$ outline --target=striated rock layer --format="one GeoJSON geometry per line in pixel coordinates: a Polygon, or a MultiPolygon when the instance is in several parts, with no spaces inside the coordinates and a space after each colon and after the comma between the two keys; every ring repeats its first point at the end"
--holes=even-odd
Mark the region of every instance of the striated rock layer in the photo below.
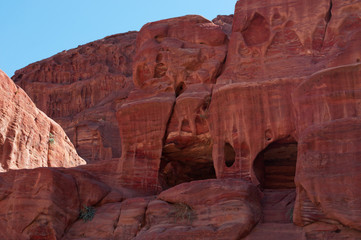
{"type": "MultiPolygon", "coordinates": [[[[0,204],[4,204],[0,226],[11,226],[4,232],[16,238],[111,239],[241,239],[337,239],[360,238],[361,207],[359,147],[361,102],[361,0],[293,1],[288,0],[264,1],[239,0],[236,4],[234,16],[219,16],[211,22],[200,16],[191,15],[145,24],[140,32],[115,35],[54,56],[17,71],[13,79],[25,89],[36,104],[65,128],[78,151],[91,164],[73,169],[40,169],[2,174],[0,204]],[[85,222],[77,217],[83,205],[96,207],[93,221],[85,222]],[[36,190],[42,176],[55,182],[36,190]],[[36,205],[36,211],[22,215],[21,209],[29,209],[36,205]],[[50,208],[66,196],[60,209],[50,208]],[[22,205],[26,199],[32,199],[29,205],[22,205]],[[65,189],[59,182],[65,182],[69,187],[65,189]]],[[[3,100],[11,102],[16,93],[3,100]]],[[[17,141],[14,150],[21,146],[22,141],[17,141]]],[[[30,148],[25,144],[25,153],[30,148]]]]}
{"type": "Polygon", "coordinates": [[[6,76],[6,74],[0,70],[0,109],[1,113],[0,124],[0,171],[3,172],[12,169],[17,169],[43,167],[74,167],[85,163],[85,161],[77,155],[73,145],[61,127],[39,110],[23,90],[14,84],[12,80],[6,76]]]}
{"type": "Polygon", "coordinates": [[[136,32],[124,33],[107,37],[101,40],[80,46],[78,48],[65,51],[47,59],[34,63],[23,69],[16,71],[13,80],[26,91],[38,107],[62,126],[78,151],[79,155],[89,163],[104,160],[121,157],[121,143],[118,124],[115,113],[118,104],[124,102],[129,92],[133,87],[132,78],[132,64],[134,55],[136,32]]]}
{"type": "Polygon", "coordinates": [[[187,180],[187,170],[177,170],[177,164],[187,164],[198,158],[200,162],[211,161],[209,152],[210,146],[210,136],[206,121],[200,117],[204,110],[202,106],[209,97],[211,88],[220,72],[226,56],[227,38],[221,27],[200,16],[189,15],[182,17],[146,24],[140,31],[137,37],[137,48],[133,70],[133,80],[136,87],[130,94],[126,102],[118,108],[117,118],[120,123],[120,134],[124,142],[122,146],[122,157],[118,167],[120,173],[129,186],[155,192],[161,187],[172,186],[185,180],[166,179],[170,172],[176,172],[187,180]],[[198,148],[193,145],[202,141],[198,148]],[[203,142],[208,142],[206,147],[203,142]]]}

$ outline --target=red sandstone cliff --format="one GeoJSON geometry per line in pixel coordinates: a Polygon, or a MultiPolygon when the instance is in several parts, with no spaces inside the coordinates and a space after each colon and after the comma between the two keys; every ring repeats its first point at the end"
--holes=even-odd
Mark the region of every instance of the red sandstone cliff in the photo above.
{"type": "Polygon", "coordinates": [[[83,159],[78,156],[72,144],[60,126],[39,110],[23,90],[14,84],[12,80],[6,76],[6,74],[0,70],[0,107],[1,111],[0,128],[0,171],[3,172],[12,169],[17,169],[43,167],[73,167],[86,163],[83,159]]]}
{"type": "Polygon", "coordinates": [[[98,41],[83,45],[77,48],[62,52],[50,58],[34,63],[23,69],[16,71],[13,80],[28,93],[38,107],[62,126],[73,143],[80,155],[89,163],[104,160],[121,157],[121,146],[118,123],[115,116],[117,105],[122,103],[133,87],[132,76],[132,64],[134,55],[136,32],[131,32],[110,36],[98,41]]]}
{"type": "Polygon", "coordinates": [[[296,239],[361,239],[361,194],[359,187],[361,172],[359,161],[360,135],[361,43],[361,0],[299,1],[278,0],[271,3],[247,0],[238,0],[234,16],[219,16],[211,22],[199,16],[190,15],[146,24],[139,32],[116,35],[61,53],[17,71],[13,80],[23,87],[39,108],[60,123],[69,135],[79,153],[91,164],[71,169],[42,169],[13,171],[1,175],[2,210],[5,217],[0,219],[0,227],[7,230],[2,235],[22,239],[296,239]],[[93,221],[84,222],[77,218],[83,204],[96,207],[93,221]]]}

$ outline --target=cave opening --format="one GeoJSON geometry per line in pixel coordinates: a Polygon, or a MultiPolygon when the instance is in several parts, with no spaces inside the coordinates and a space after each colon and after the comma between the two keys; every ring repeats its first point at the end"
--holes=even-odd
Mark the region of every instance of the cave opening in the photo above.
{"type": "Polygon", "coordinates": [[[266,149],[259,153],[254,162],[253,166],[256,176],[260,183],[260,187],[263,189],[290,189],[295,188],[294,178],[296,169],[297,153],[297,143],[292,139],[287,139],[279,141],[270,144],[266,149]]]}
{"type": "Polygon", "coordinates": [[[258,154],[253,164],[253,170],[260,184],[259,186],[263,193],[262,205],[263,207],[263,216],[262,221],[267,222],[288,223],[293,221],[293,211],[296,195],[294,177],[295,177],[297,157],[297,142],[292,138],[289,138],[271,143],[270,145],[258,154]]]}
{"type": "Polygon", "coordinates": [[[163,150],[159,171],[159,182],[163,189],[166,189],[185,182],[189,182],[199,180],[211,179],[215,179],[216,175],[212,158],[212,151],[211,144],[204,143],[199,145],[194,145],[191,147],[182,146],[184,147],[180,148],[179,147],[180,142],[176,144],[170,144],[166,146],[163,150]]]}

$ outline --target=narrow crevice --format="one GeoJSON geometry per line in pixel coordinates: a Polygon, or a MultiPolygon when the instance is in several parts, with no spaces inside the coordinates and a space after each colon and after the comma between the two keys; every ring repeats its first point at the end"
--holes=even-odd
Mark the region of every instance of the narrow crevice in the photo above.
{"type": "Polygon", "coordinates": [[[122,213],[121,206],[122,208],[122,204],[121,203],[118,216],[115,221],[113,225],[113,234],[112,234],[114,238],[114,234],[118,226],[119,221],[121,213],[122,213]]]}
{"type": "MultiPolygon", "coordinates": [[[[70,174],[69,174],[62,172],[65,174],[69,175],[73,180],[76,187],[76,190],[79,203],[78,210],[78,212],[81,207],[80,196],[78,183],[75,177],[70,174]]],[[[78,217],[67,226],[65,228],[63,233],[61,237],[61,239],[67,234],[75,222],[77,222],[79,218],[79,216],[76,216],[78,217]]]]}
{"type": "Polygon", "coordinates": [[[148,209],[149,203],[150,205],[151,200],[149,200],[144,210],[144,212],[141,223],[136,234],[135,233],[134,239],[136,239],[138,235],[141,231],[142,229],[146,227],[147,223],[146,218],[146,214],[148,209]]]}
{"type": "Polygon", "coordinates": [[[143,215],[141,224],[139,228],[139,230],[140,230],[145,227],[147,222],[146,219],[146,215],[150,201],[149,201],[146,206],[144,210],[144,214],[143,215]]]}
{"type": "MultiPolygon", "coordinates": [[[[169,129],[169,125],[167,125],[167,131],[164,138],[162,155],[158,171],[158,176],[159,184],[164,190],[182,183],[198,180],[211,179],[216,179],[214,164],[211,158],[211,140],[204,141],[195,146],[193,142],[189,143],[187,137],[181,136],[181,135],[174,137],[174,134],[169,140],[168,138],[169,134],[172,134],[169,129]]],[[[189,133],[193,133],[192,140],[204,134],[209,128],[209,121],[205,120],[209,117],[209,111],[213,90],[213,86],[211,86],[210,92],[203,99],[197,107],[197,116],[194,116],[194,119],[187,119],[179,120],[178,125],[178,130],[189,133]],[[189,122],[194,120],[195,129],[191,129],[189,122]]]]}
{"type": "Polygon", "coordinates": [[[218,83],[217,82],[217,80],[222,74],[225,70],[225,67],[228,55],[228,45],[227,43],[227,48],[225,56],[223,62],[222,62],[216,75],[215,76],[215,80],[214,84],[218,83]]]}
{"type": "Polygon", "coordinates": [[[330,22],[332,15],[332,7],[333,5],[332,0],[330,0],[330,3],[328,11],[325,16],[326,25],[330,22]]]}
{"type": "Polygon", "coordinates": [[[163,190],[163,184],[160,180],[161,178],[159,173],[160,173],[162,166],[162,160],[164,153],[164,148],[166,144],[166,142],[168,135],[168,131],[172,117],[173,116],[176,103],[176,97],[175,97],[171,110],[168,120],[166,124],[166,127],[162,141],[162,150],[160,162],[158,168],[158,186],[160,186],[163,190]]]}
{"type": "Polygon", "coordinates": [[[184,82],[180,82],[176,88],[175,90],[176,96],[176,98],[185,91],[186,87],[185,83],[184,82]]]}
{"type": "Polygon", "coordinates": [[[322,41],[321,50],[323,47],[327,31],[328,25],[332,17],[332,7],[333,5],[332,0],[330,0],[329,8],[326,14],[324,19],[326,23],[325,26],[324,32],[323,34],[322,41]]]}
{"type": "Polygon", "coordinates": [[[162,142],[162,149],[164,148],[166,141],[166,140],[168,136],[168,130],[172,117],[173,116],[176,103],[176,99],[175,98],[171,109],[171,110],[168,120],[166,124],[166,128],[164,134],[162,142]]]}
{"type": "Polygon", "coordinates": [[[32,225],[43,213],[41,211],[29,224],[22,229],[21,233],[25,233],[23,232],[32,225]]]}

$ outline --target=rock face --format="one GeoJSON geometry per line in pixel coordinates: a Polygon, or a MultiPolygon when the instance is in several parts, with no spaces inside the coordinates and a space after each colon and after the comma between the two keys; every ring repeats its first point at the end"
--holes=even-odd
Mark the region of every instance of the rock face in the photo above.
{"type": "Polygon", "coordinates": [[[313,218],[336,219],[344,225],[361,230],[359,213],[360,208],[358,184],[361,177],[358,158],[359,152],[360,110],[361,68],[361,64],[339,67],[315,74],[309,79],[298,86],[294,95],[295,102],[300,117],[305,110],[312,113],[298,119],[299,151],[296,181],[298,196],[295,208],[295,222],[304,225],[315,220],[313,218]],[[328,181],[322,181],[325,177],[328,181]],[[306,91],[307,97],[303,96],[306,91]],[[342,83],[338,80],[342,78],[342,83]],[[322,175],[318,174],[321,170],[322,175]]]}
{"type": "Polygon", "coordinates": [[[247,0],[240,0],[236,4],[232,31],[225,70],[216,83],[245,82],[253,82],[276,78],[290,78],[307,76],[317,71],[330,67],[353,63],[360,61],[359,40],[360,35],[359,1],[334,1],[330,0],[314,1],[299,1],[279,0],[273,1],[271,6],[257,1],[247,0]]]}
{"type": "Polygon", "coordinates": [[[209,97],[212,86],[220,72],[226,55],[227,37],[219,26],[199,16],[190,15],[182,17],[146,24],[140,31],[137,37],[137,50],[133,70],[133,78],[136,88],[130,93],[126,103],[120,106],[117,113],[117,118],[120,124],[120,134],[124,142],[122,146],[122,157],[118,167],[125,180],[131,187],[143,189],[150,191],[158,191],[160,186],[166,187],[180,182],[174,179],[166,179],[170,172],[175,172],[183,178],[188,178],[189,170],[177,169],[179,165],[189,164],[194,158],[201,162],[210,162],[210,139],[209,130],[205,120],[201,118],[203,104],[209,97]],[[193,143],[197,143],[202,142],[196,148],[193,143]],[[206,146],[204,142],[209,142],[206,146]]]}
{"type": "MultiPolygon", "coordinates": [[[[361,172],[359,159],[361,115],[361,4],[360,0],[304,1],[277,0],[270,2],[238,0],[233,16],[219,16],[211,22],[200,16],[190,15],[146,24],[140,31],[112,36],[57,55],[17,71],[12,79],[26,90],[37,105],[62,125],[79,152],[90,164],[70,169],[43,169],[12,171],[0,175],[1,210],[0,227],[10,226],[3,233],[18,239],[233,239],[360,239],[361,232],[360,191],[361,172]],[[95,208],[93,221],[85,222],[78,217],[84,206],[95,208]]],[[[5,113],[8,105],[16,111],[16,97],[24,92],[10,84],[1,108],[5,113]]],[[[9,138],[13,146],[11,156],[29,151],[31,144],[22,145],[21,136],[9,138]]],[[[18,117],[32,111],[30,99],[22,115],[13,113],[12,122],[19,122],[18,117]]],[[[61,164],[44,166],[70,166],[65,157],[61,164]]],[[[24,157],[18,157],[18,168],[22,168],[24,157]]],[[[37,133],[45,131],[34,126],[29,128],[37,133]]],[[[52,133],[56,142],[61,135],[52,133]]],[[[53,153],[57,160],[60,152],[53,153]]]]}
{"type": "Polygon", "coordinates": [[[3,172],[12,169],[17,169],[43,167],[73,167],[78,165],[85,164],[84,160],[78,156],[72,144],[60,126],[39,110],[23,90],[15,85],[11,79],[6,76],[4,72],[0,71],[0,109],[1,113],[0,126],[0,171],[3,172]]]}
{"type": "Polygon", "coordinates": [[[233,179],[225,180],[213,180],[194,181],[190,183],[185,183],[162,192],[157,199],[150,202],[147,209],[146,215],[147,219],[145,227],[141,230],[135,239],[171,239],[175,235],[179,239],[238,239],[247,235],[259,220],[261,216],[261,209],[258,192],[257,188],[248,183],[238,180],[233,179]]]}
{"type": "Polygon", "coordinates": [[[68,51],[64,51],[50,58],[34,63],[23,69],[16,71],[13,80],[28,93],[38,107],[62,126],[75,146],[80,156],[84,158],[88,163],[121,157],[121,144],[118,124],[115,113],[118,104],[122,103],[133,87],[132,78],[132,64],[134,55],[136,31],[123,34],[113,35],[68,51]]]}

